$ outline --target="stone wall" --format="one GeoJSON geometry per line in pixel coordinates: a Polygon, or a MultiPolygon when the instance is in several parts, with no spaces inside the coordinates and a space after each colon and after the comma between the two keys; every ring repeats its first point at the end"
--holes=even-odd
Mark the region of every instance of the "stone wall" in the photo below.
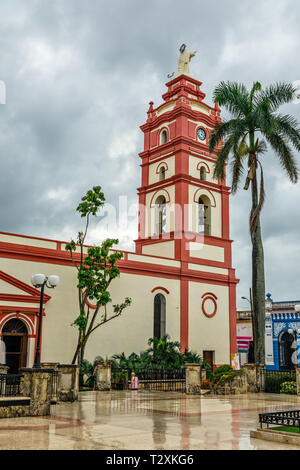
{"type": "Polygon", "coordinates": [[[200,394],[201,392],[201,385],[200,387],[201,379],[201,368],[200,364],[186,364],[186,393],[189,394],[200,394]]]}
{"type": "MultiPolygon", "coordinates": [[[[215,394],[235,394],[256,393],[264,391],[264,385],[265,375],[263,371],[265,367],[264,365],[252,364],[245,364],[241,370],[241,374],[234,377],[230,380],[222,384],[217,388],[214,391],[215,394]]],[[[300,385],[300,379],[299,382],[300,385]]]]}
{"type": "Polygon", "coordinates": [[[30,407],[31,401],[30,397],[0,397],[0,418],[7,418],[22,417],[31,416],[31,409],[30,407]]]}
{"type": "Polygon", "coordinates": [[[111,364],[108,362],[100,362],[95,366],[97,367],[96,376],[96,388],[97,390],[106,391],[111,389],[111,364]]]}
{"type": "Polygon", "coordinates": [[[247,378],[245,372],[242,370],[240,375],[237,375],[227,382],[224,383],[220,386],[214,390],[214,393],[218,395],[225,394],[243,394],[247,393],[247,378]]]}
{"type": "Polygon", "coordinates": [[[72,402],[78,400],[79,386],[79,366],[70,364],[58,364],[56,369],[58,373],[57,390],[57,395],[58,401],[68,402],[72,402]]]}
{"type": "Polygon", "coordinates": [[[50,404],[52,393],[52,369],[34,369],[24,368],[20,370],[23,377],[20,387],[22,397],[30,398],[29,412],[29,416],[39,416],[50,415],[50,404]]]}

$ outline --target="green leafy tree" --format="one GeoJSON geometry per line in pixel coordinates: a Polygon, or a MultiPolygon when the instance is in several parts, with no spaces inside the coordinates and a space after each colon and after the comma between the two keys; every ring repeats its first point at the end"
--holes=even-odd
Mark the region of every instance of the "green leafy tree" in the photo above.
{"type": "Polygon", "coordinates": [[[297,121],[289,115],[283,115],[276,112],[281,105],[291,102],[295,95],[296,90],[290,83],[278,83],[262,89],[260,82],[255,82],[249,92],[244,84],[222,81],[214,91],[214,99],[231,114],[231,119],[216,124],[210,135],[209,148],[211,153],[216,151],[217,155],[214,170],[214,177],[225,181],[225,165],[231,155],[232,193],[236,193],[243,175],[244,166],[248,167],[244,188],[248,190],[250,186],[252,203],[249,224],[252,248],[253,334],[254,338],[255,362],[264,364],[265,360],[264,341],[265,317],[265,292],[264,255],[261,231],[260,216],[265,197],[263,170],[261,159],[262,155],[266,152],[268,143],[279,160],[283,169],[293,184],[298,181],[298,171],[292,149],[300,150],[300,130],[297,121]]]}
{"type": "Polygon", "coordinates": [[[131,305],[131,299],[127,297],[121,304],[113,305],[112,313],[110,314],[107,307],[112,300],[109,290],[112,281],[120,275],[120,271],[117,265],[119,260],[123,258],[123,252],[111,251],[112,247],[118,243],[118,239],[107,239],[98,246],[88,247],[86,256],[84,253],[84,245],[87,234],[91,216],[96,216],[98,211],[104,204],[105,198],[100,186],[95,186],[82,197],[81,201],[76,210],[85,220],[85,227],[84,232],[79,232],[75,243],[74,239],[66,245],[66,249],[70,254],[71,259],[77,271],[77,280],[79,313],[73,324],[78,330],[78,340],[72,363],[83,362],[85,347],[89,338],[94,331],[104,324],[121,315],[124,309],[131,305]],[[90,307],[91,301],[95,308],[90,307]],[[76,254],[77,249],[80,251],[76,254]]]}

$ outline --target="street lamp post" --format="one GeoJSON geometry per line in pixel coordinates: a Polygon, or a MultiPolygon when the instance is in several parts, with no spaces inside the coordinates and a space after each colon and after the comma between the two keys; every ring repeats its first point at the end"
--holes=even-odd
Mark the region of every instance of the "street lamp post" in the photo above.
{"type": "Polygon", "coordinates": [[[42,327],[43,309],[43,304],[44,292],[45,286],[49,288],[54,288],[58,285],[59,281],[59,276],[53,275],[47,277],[43,274],[34,274],[31,279],[32,285],[36,288],[41,288],[40,303],[39,318],[38,333],[37,344],[34,363],[33,368],[41,368],[40,357],[41,356],[40,351],[40,344],[42,327]]]}

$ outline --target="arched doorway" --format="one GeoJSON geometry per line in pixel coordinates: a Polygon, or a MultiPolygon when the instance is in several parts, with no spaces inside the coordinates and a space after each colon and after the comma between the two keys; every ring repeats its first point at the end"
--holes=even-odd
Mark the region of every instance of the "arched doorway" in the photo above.
{"type": "Polygon", "coordinates": [[[281,335],[279,339],[279,354],[280,366],[280,370],[289,370],[293,369],[294,365],[292,362],[292,356],[294,351],[293,344],[295,340],[294,335],[288,332],[289,331],[284,331],[281,335]]]}
{"type": "Polygon", "coordinates": [[[157,294],[154,299],[154,330],[153,337],[159,339],[161,339],[166,333],[166,300],[163,294],[157,294]]]}
{"type": "Polygon", "coordinates": [[[10,320],[5,323],[2,329],[2,338],[5,344],[6,348],[6,364],[9,368],[8,373],[18,373],[21,367],[26,367],[27,363],[27,353],[28,335],[28,331],[26,326],[24,322],[15,318],[10,320]]]}

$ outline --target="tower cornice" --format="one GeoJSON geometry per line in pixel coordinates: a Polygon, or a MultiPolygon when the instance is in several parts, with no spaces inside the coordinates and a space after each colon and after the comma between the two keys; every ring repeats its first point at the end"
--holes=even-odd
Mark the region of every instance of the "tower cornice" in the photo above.
{"type": "Polygon", "coordinates": [[[208,126],[213,127],[216,122],[220,122],[220,118],[216,115],[213,108],[211,108],[204,103],[200,103],[204,106],[208,107],[211,111],[210,115],[205,114],[204,112],[193,110],[191,105],[180,103],[175,105],[173,109],[164,113],[159,116],[151,117],[153,118],[148,119],[146,123],[140,126],[140,129],[144,132],[150,131],[156,128],[165,122],[169,122],[176,119],[180,116],[185,116],[196,121],[200,121],[208,126]]]}
{"type": "Polygon", "coordinates": [[[209,190],[212,190],[219,193],[225,193],[229,194],[231,187],[225,186],[205,180],[205,181],[200,180],[192,176],[180,173],[173,176],[162,181],[158,181],[149,185],[139,187],[137,190],[139,194],[145,194],[153,192],[157,189],[161,189],[175,184],[179,182],[185,182],[191,184],[200,188],[205,188],[209,190]]]}

